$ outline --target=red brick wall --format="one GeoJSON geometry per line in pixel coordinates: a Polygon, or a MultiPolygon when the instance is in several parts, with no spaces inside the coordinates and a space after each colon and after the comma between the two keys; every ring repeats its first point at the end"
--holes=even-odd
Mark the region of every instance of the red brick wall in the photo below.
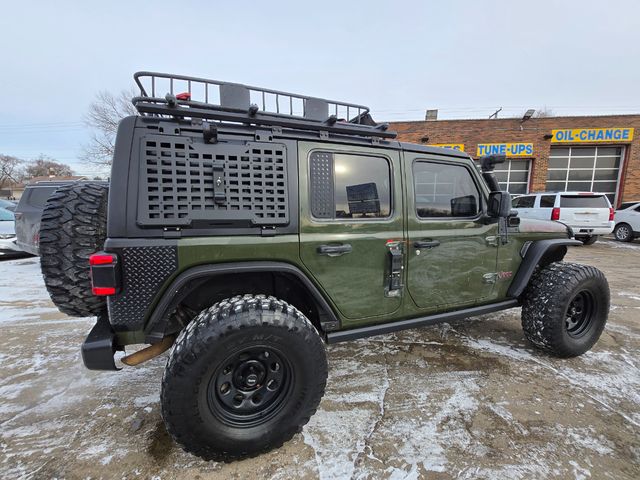
{"type": "MultiPolygon", "coordinates": [[[[520,119],[444,120],[435,121],[391,122],[390,130],[398,131],[398,140],[426,144],[444,144],[453,143],[464,144],[465,151],[475,158],[478,143],[507,143],[520,142],[533,143],[531,182],[531,191],[545,191],[549,153],[551,145],[570,145],[568,144],[552,144],[550,139],[543,138],[554,129],[585,128],[608,128],[612,127],[635,128],[633,142],[625,144],[618,142],[598,142],[597,145],[626,145],[626,156],[623,160],[621,183],[619,189],[618,202],[640,200],[640,115],[612,115],[610,116],[533,118],[521,124],[520,119]],[[423,140],[428,136],[428,141],[423,140]]],[[[591,145],[587,143],[580,143],[581,146],[591,145]]]]}

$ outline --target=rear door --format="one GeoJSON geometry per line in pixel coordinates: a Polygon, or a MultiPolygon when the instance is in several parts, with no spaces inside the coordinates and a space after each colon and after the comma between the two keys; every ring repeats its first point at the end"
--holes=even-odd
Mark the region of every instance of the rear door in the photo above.
{"type": "Polygon", "coordinates": [[[557,196],[556,194],[541,194],[539,197],[539,207],[535,210],[537,210],[537,218],[544,220],[550,220],[552,217],[553,208],[555,207],[557,196]]]}
{"type": "Polygon", "coordinates": [[[560,221],[573,226],[589,228],[602,227],[609,227],[610,203],[605,195],[586,194],[562,194],[560,197],[560,221]]]}
{"type": "Polygon", "coordinates": [[[401,307],[401,297],[389,293],[390,241],[403,241],[403,228],[401,174],[398,151],[361,147],[328,145],[320,143],[299,142],[300,203],[300,254],[303,263],[346,320],[344,325],[353,326],[367,318],[388,315],[401,307]]]}
{"type": "Polygon", "coordinates": [[[519,217],[531,218],[535,218],[536,214],[534,207],[535,206],[536,196],[534,195],[526,195],[517,198],[513,200],[512,206],[518,213],[519,217]]]}
{"type": "Polygon", "coordinates": [[[408,290],[415,304],[425,313],[484,302],[492,298],[496,276],[498,245],[498,223],[488,223],[482,213],[486,198],[478,178],[470,164],[443,160],[439,157],[405,152],[405,179],[407,191],[407,213],[408,235],[407,255],[408,261],[408,290]]]}

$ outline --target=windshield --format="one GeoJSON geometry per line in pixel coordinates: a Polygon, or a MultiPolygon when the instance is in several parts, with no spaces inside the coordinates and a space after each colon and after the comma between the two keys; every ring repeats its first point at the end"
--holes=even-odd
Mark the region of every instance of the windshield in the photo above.
{"type": "Polygon", "coordinates": [[[561,200],[560,207],[569,208],[582,208],[586,207],[597,208],[609,208],[609,203],[605,196],[591,195],[562,195],[561,200]]]}
{"type": "Polygon", "coordinates": [[[0,221],[13,221],[14,217],[13,213],[5,209],[1,208],[0,209],[0,221]]]}

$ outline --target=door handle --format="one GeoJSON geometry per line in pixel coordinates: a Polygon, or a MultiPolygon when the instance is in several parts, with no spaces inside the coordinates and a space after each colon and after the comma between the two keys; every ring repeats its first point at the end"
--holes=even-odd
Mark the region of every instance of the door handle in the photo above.
{"type": "Polygon", "coordinates": [[[436,247],[440,245],[440,241],[436,240],[422,240],[418,241],[414,241],[414,248],[420,249],[423,248],[427,248],[427,249],[436,247]]]}
{"type": "Polygon", "coordinates": [[[352,251],[352,246],[349,244],[343,244],[339,245],[321,245],[317,247],[317,253],[321,255],[337,256],[349,253],[352,251]]]}

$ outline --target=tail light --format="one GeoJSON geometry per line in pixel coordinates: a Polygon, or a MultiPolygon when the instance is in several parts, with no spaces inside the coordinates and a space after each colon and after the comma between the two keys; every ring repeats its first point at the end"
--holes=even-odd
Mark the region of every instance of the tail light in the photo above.
{"type": "Polygon", "coordinates": [[[556,220],[556,221],[560,220],[560,209],[559,207],[555,207],[552,209],[551,216],[551,220],[556,220]]]}
{"type": "Polygon", "coordinates": [[[108,296],[117,294],[120,284],[120,269],[117,255],[103,252],[99,252],[90,256],[89,260],[92,289],[92,294],[99,296],[108,296]]]}
{"type": "Polygon", "coordinates": [[[613,208],[609,208],[609,221],[613,221],[614,219],[615,212],[613,208]]]}

